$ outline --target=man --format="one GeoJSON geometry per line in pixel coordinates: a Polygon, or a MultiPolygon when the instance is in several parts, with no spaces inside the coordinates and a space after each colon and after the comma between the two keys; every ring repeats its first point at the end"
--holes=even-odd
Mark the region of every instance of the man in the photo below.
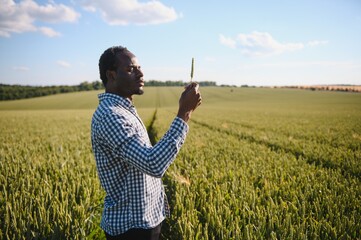
{"type": "Polygon", "coordinates": [[[136,57],[124,47],[119,46],[107,49],[100,58],[99,63],[100,76],[105,87],[105,93],[99,94],[99,105],[92,118],[91,132],[93,152],[96,160],[97,169],[101,184],[106,192],[102,217],[101,226],[106,235],[107,239],[159,239],[161,224],[168,211],[168,207],[161,178],[167,169],[174,160],[185,140],[188,129],[187,122],[190,118],[191,114],[201,103],[201,96],[198,90],[198,85],[194,83],[187,86],[180,97],[178,113],[167,132],[157,144],[152,147],[145,127],[132,103],[132,96],[135,94],[142,95],[144,86],[143,73],[136,57]]]}

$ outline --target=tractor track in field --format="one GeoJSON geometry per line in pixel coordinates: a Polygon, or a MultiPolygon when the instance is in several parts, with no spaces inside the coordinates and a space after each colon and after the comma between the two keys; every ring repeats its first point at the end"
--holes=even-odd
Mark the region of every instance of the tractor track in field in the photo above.
{"type": "MultiPolygon", "coordinates": [[[[165,185],[165,191],[169,202],[170,202],[171,206],[175,205],[174,199],[176,198],[172,197],[176,194],[176,190],[177,186],[173,178],[166,174],[163,178],[163,182],[165,185]]],[[[181,232],[179,232],[177,228],[171,227],[177,225],[177,221],[172,218],[170,218],[166,221],[164,221],[162,228],[162,236],[168,239],[172,236],[172,237],[177,236],[181,236],[181,232]]],[[[149,138],[153,146],[157,143],[158,136],[158,132],[154,126],[154,124],[157,118],[157,108],[156,108],[153,113],[153,114],[149,123],[146,127],[149,138]]]]}
{"type": "Polygon", "coordinates": [[[298,160],[303,159],[309,164],[328,169],[340,170],[344,177],[356,177],[360,182],[361,178],[361,172],[349,166],[334,163],[330,160],[321,157],[311,156],[299,150],[294,149],[290,148],[274,143],[262,139],[258,139],[253,136],[241,133],[236,133],[226,129],[221,128],[208,124],[204,122],[192,119],[192,122],[203,127],[207,128],[212,131],[231,136],[235,137],[239,139],[245,140],[251,143],[255,143],[264,146],[277,153],[281,153],[283,152],[291,154],[298,160]]]}
{"type": "Polygon", "coordinates": [[[355,151],[359,150],[359,146],[348,146],[344,144],[336,143],[330,141],[326,142],[322,139],[322,140],[312,138],[308,138],[305,136],[298,133],[290,135],[287,135],[286,133],[278,131],[277,129],[271,129],[264,127],[257,127],[250,124],[245,123],[241,123],[229,120],[225,120],[225,124],[226,123],[237,125],[247,129],[253,130],[264,131],[280,134],[285,135],[283,136],[291,137],[295,140],[302,140],[310,142],[311,141],[316,144],[325,144],[329,145],[334,148],[345,148],[348,150],[355,151]]]}
{"type": "Polygon", "coordinates": [[[147,131],[150,141],[152,144],[152,145],[156,144],[157,140],[157,131],[154,127],[154,124],[156,120],[157,116],[157,109],[154,110],[156,111],[154,111],[150,122],[146,127],[147,131]]]}

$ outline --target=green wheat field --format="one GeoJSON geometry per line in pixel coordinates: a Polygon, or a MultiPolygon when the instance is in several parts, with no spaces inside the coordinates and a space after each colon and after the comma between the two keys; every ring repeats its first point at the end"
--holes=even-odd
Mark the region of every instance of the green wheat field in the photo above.
{"type": "MultiPolygon", "coordinates": [[[[172,208],[172,215],[163,226],[163,239],[361,239],[361,93],[330,92],[287,89],[204,87],[202,91],[203,103],[192,116],[189,133],[185,144],[163,179],[172,208]]],[[[63,94],[24,100],[0,102],[0,239],[105,239],[99,225],[104,195],[98,180],[90,139],[90,124],[92,115],[98,103],[97,97],[98,91],[63,94]]],[[[134,102],[144,122],[156,141],[163,135],[176,115],[181,87],[148,87],[143,96],[136,96],[134,102]]]]}

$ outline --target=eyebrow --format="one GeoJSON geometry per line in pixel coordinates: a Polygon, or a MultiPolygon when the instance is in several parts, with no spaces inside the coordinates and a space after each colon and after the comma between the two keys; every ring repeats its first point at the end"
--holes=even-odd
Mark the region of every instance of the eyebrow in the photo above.
{"type": "Polygon", "coordinates": [[[142,65],[137,64],[139,65],[133,64],[131,64],[126,67],[140,67],[142,65]]]}

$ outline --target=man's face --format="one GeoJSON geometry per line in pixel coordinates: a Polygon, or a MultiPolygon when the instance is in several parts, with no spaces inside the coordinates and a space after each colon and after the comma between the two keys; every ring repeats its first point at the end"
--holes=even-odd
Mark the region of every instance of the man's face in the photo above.
{"type": "Polygon", "coordinates": [[[127,52],[121,52],[117,54],[118,61],[115,72],[116,76],[115,77],[115,82],[116,90],[121,96],[131,98],[132,95],[136,94],[140,95],[143,94],[144,81],[143,78],[143,73],[140,68],[137,58],[130,52],[126,51],[127,52]]]}

